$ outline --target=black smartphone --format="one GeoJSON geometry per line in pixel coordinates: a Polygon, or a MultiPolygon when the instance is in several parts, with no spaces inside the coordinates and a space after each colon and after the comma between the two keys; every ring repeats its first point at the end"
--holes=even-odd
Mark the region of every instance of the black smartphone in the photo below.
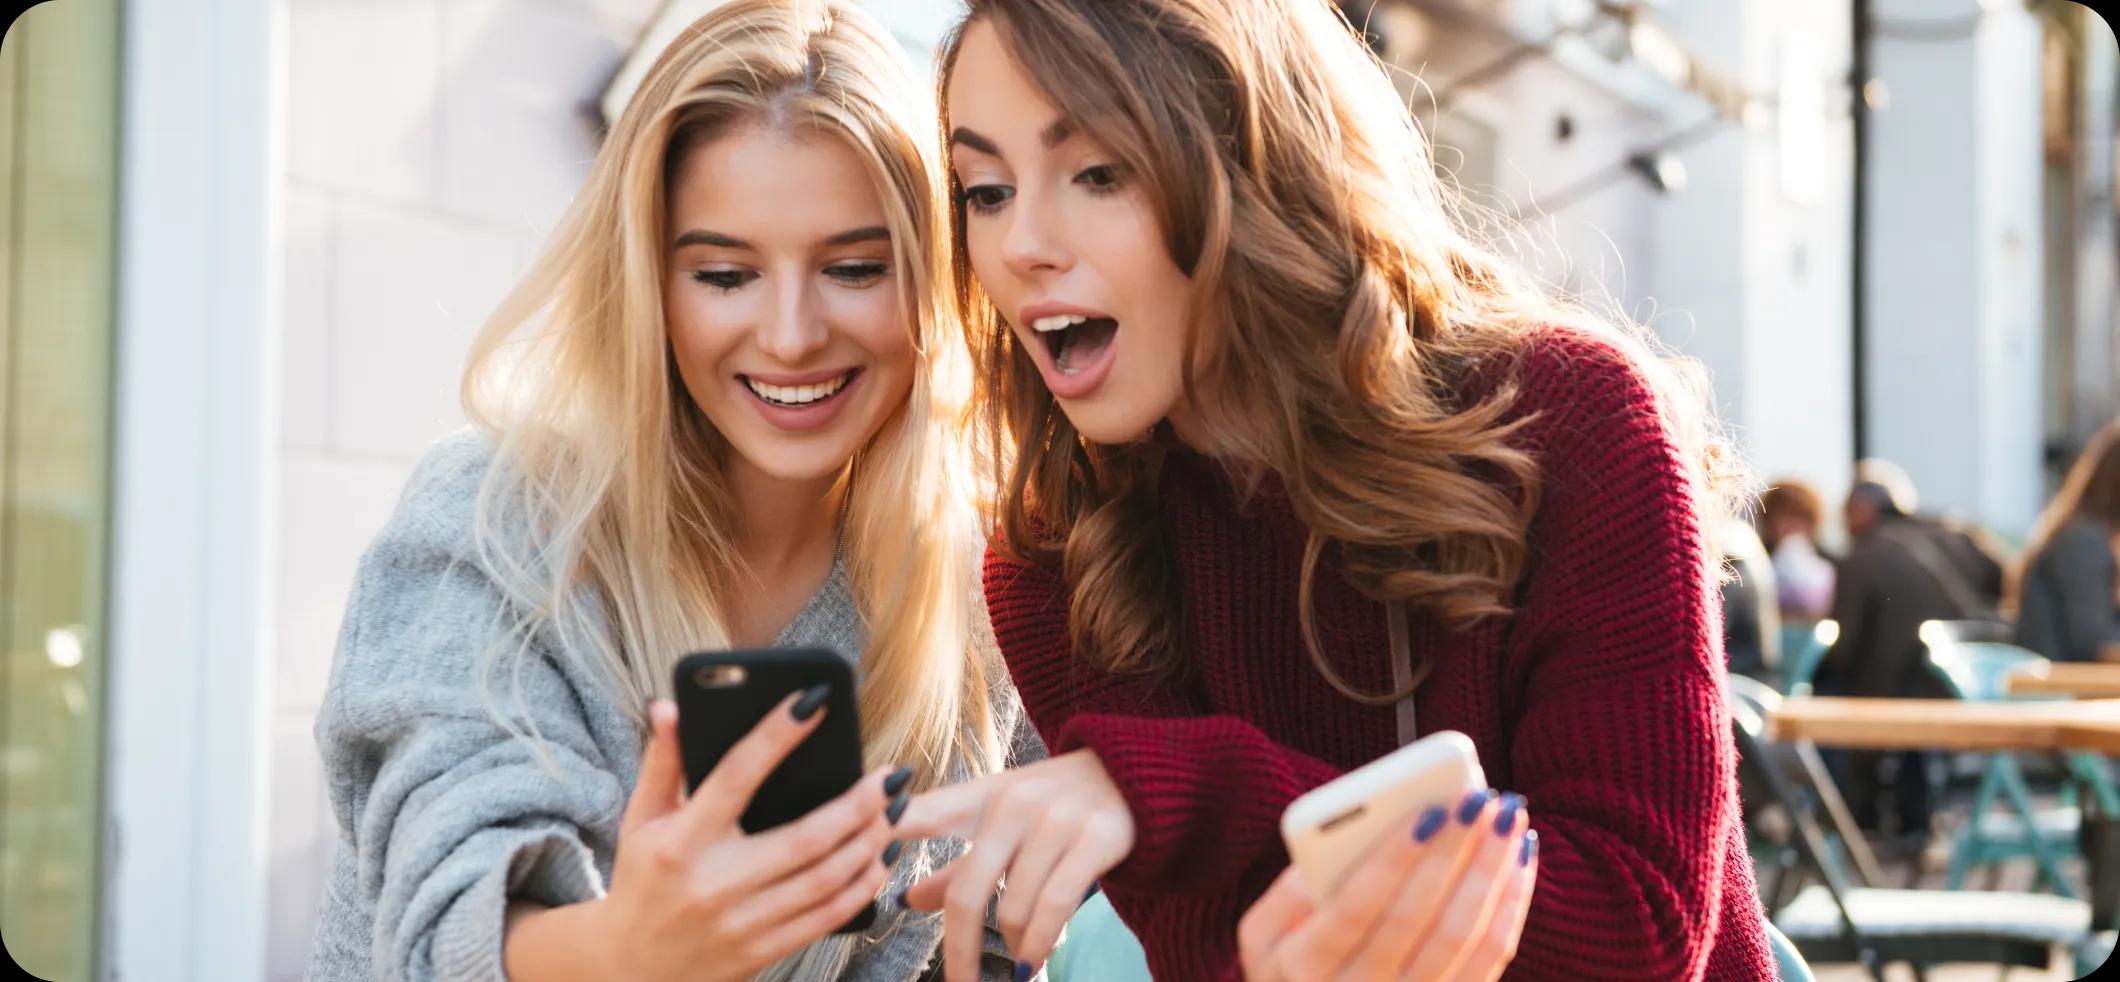
{"type": "MultiPolygon", "coordinates": [[[[697,789],[725,755],[769,713],[786,711],[778,706],[788,695],[822,684],[830,686],[819,727],[794,748],[759,788],[739,820],[745,833],[755,834],[798,819],[853,787],[864,774],[852,659],[836,649],[819,647],[698,652],[682,658],[674,669],[673,692],[678,711],[678,734],[688,793],[697,789]]],[[[864,930],[874,921],[873,903],[835,934],[864,930]]]]}

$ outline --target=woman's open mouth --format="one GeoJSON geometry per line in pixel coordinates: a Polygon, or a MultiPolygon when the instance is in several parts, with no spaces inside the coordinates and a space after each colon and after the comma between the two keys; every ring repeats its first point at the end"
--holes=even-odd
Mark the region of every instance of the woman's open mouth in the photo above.
{"type": "Polygon", "coordinates": [[[1093,313],[1060,312],[1025,318],[1038,342],[1042,344],[1044,357],[1036,358],[1048,389],[1057,397],[1064,399],[1083,399],[1095,392],[1109,375],[1116,359],[1118,322],[1113,318],[1093,313]]]}
{"type": "Polygon", "coordinates": [[[1069,314],[1058,314],[1034,319],[1030,325],[1045,344],[1055,370],[1063,376],[1077,376],[1090,366],[1097,364],[1108,352],[1116,335],[1118,324],[1113,318],[1069,314]]]}

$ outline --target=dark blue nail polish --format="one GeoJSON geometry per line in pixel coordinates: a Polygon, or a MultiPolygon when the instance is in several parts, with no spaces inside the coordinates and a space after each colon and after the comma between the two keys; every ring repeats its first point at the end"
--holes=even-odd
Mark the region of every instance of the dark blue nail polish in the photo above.
{"type": "Polygon", "coordinates": [[[890,905],[903,909],[909,909],[907,902],[908,887],[893,891],[889,896],[889,901],[890,905]]]}
{"type": "Polygon", "coordinates": [[[1468,794],[1458,810],[1458,821],[1462,824],[1471,824],[1477,817],[1493,797],[1493,791],[1489,789],[1482,789],[1468,794]]]}
{"type": "Polygon", "coordinates": [[[1028,961],[1017,961],[1014,976],[1014,982],[1028,982],[1035,969],[1028,961]]]}
{"type": "Polygon", "coordinates": [[[910,780],[913,775],[911,768],[900,767],[886,777],[882,783],[882,789],[887,796],[898,794],[910,780]]]}
{"type": "Polygon", "coordinates": [[[806,722],[823,706],[830,693],[830,685],[825,682],[806,689],[790,710],[792,717],[799,722],[806,722]]]}
{"type": "Polygon", "coordinates": [[[1418,820],[1413,832],[1415,842],[1424,843],[1432,839],[1445,823],[1448,816],[1447,810],[1440,806],[1434,806],[1425,811],[1418,820]]]}
{"type": "Polygon", "coordinates": [[[1498,835],[1507,836],[1512,829],[1519,809],[1525,800],[1519,795],[1511,792],[1502,795],[1501,804],[1494,827],[1498,835]]]}
{"type": "Polygon", "coordinates": [[[894,865],[901,854],[903,847],[903,843],[898,841],[892,841],[883,852],[881,859],[882,865],[888,868],[894,865]]]}
{"type": "Polygon", "coordinates": [[[909,802],[908,796],[904,793],[900,792],[892,798],[885,811],[885,816],[888,824],[894,826],[898,823],[907,807],[909,802]]]}
{"type": "Polygon", "coordinates": [[[1538,837],[1535,830],[1526,830],[1520,849],[1520,855],[1519,860],[1520,866],[1528,866],[1532,858],[1536,856],[1538,849],[1538,837]]]}

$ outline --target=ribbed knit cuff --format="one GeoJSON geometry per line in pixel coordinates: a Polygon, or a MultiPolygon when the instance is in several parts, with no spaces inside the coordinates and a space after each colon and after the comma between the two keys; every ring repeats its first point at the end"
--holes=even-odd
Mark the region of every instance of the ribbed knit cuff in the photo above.
{"type": "Polygon", "coordinates": [[[556,830],[524,830],[518,841],[506,849],[494,867],[460,895],[436,925],[429,952],[437,979],[505,982],[503,951],[506,910],[511,897],[553,907],[602,898],[605,888],[588,849],[572,835],[556,830]]]}

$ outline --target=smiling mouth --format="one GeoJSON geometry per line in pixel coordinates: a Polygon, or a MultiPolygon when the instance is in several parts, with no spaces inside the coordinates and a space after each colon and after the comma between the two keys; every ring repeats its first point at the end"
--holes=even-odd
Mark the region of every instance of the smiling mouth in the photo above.
{"type": "Polygon", "coordinates": [[[1072,375],[1079,371],[1081,366],[1093,363],[1113,341],[1118,327],[1116,320],[1106,317],[1087,317],[1080,315],[1054,315],[1036,319],[1031,326],[1045,344],[1056,369],[1063,374],[1072,375]]]}
{"type": "Polygon", "coordinates": [[[787,408],[803,408],[824,403],[842,392],[861,371],[856,368],[847,371],[834,379],[808,385],[782,386],[762,382],[747,376],[738,376],[744,385],[754,396],[771,405],[787,408]]]}

